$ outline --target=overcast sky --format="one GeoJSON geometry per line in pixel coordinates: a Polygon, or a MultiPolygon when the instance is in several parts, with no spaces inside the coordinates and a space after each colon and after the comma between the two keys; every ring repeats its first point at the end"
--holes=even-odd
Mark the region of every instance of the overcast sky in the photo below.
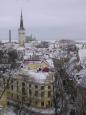
{"type": "Polygon", "coordinates": [[[21,9],[22,9],[24,22],[24,26],[27,31],[28,36],[30,33],[34,34],[32,35],[37,37],[37,39],[58,39],[66,38],[69,39],[85,39],[86,37],[86,0],[0,0],[0,40],[2,36],[2,38],[4,38],[8,37],[8,29],[12,29],[12,35],[16,40],[17,32],[18,34],[17,30],[19,26],[20,16],[21,9]],[[4,36],[6,37],[3,37],[4,36]]]}

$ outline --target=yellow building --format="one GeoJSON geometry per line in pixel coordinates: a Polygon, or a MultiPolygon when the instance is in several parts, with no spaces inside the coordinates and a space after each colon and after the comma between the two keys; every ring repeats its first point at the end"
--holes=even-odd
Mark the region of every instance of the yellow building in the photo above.
{"type": "Polygon", "coordinates": [[[52,72],[38,72],[30,71],[22,70],[24,71],[20,71],[22,72],[18,74],[19,75],[12,79],[14,80],[10,81],[12,82],[9,88],[8,97],[9,102],[14,102],[18,104],[22,103],[21,102],[28,107],[30,106],[36,108],[45,109],[43,108],[47,109],[45,108],[51,108],[53,104],[53,79],[54,77],[52,72]]]}
{"type": "Polygon", "coordinates": [[[7,96],[7,88],[4,87],[6,87],[5,84],[6,86],[5,82],[7,82],[7,80],[3,81],[5,80],[1,77],[0,78],[0,105],[3,107],[7,107],[7,101],[8,103],[7,96]]]}
{"type": "Polygon", "coordinates": [[[33,61],[30,63],[29,61],[28,65],[28,69],[31,70],[37,69],[36,70],[40,68],[42,69],[46,67],[48,68],[49,67],[48,63],[47,63],[43,61],[33,61]]]}
{"type": "Polygon", "coordinates": [[[25,40],[26,40],[25,31],[23,24],[23,19],[22,12],[21,10],[21,15],[20,24],[20,28],[18,29],[19,39],[19,44],[20,46],[24,46],[25,40]]]}
{"type": "Polygon", "coordinates": [[[0,100],[0,105],[4,107],[7,107],[7,101],[8,103],[7,96],[7,90],[5,91],[3,95],[2,94],[3,90],[0,90],[0,97],[2,95],[1,99],[0,100]]]}

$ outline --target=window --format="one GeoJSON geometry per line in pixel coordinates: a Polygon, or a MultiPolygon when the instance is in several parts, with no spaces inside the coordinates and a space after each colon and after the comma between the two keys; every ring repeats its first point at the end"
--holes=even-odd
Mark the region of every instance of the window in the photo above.
{"type": "Polygon", "coordinates": [[[51,106],[51,102],[49,101],[48,100],[46,107],[49,108],[51,106]]]}
{"type": "Polygon", "coordinates": [[[41,92],[41,97],[44,97],[44,92],[41,92]]]}
{"type": "Polygon", "coordinates": [[[29,89],[29,95],[33,94],[32,93],[31,89],[29,89]]]}
{"type": "Polygon", "coordinates": [[[29,84],[29,88],[31,88],[31,84],[29,84]]]}
{"type": "Polygon", "coordinates": [[[48,89],[51,89],[51,86],[48,86],[48,89]]]}
{"type": "Polygon", "coordinates": [[[13,92],[11,95],[12,99],[13,97],[13,92]]]}
{"type": "Polygon", "coordinates": [[[41,102],[41,106],[43,107],[44,106],[44,102],[41,102]]]}
{"type": "Polygon", "coordinates": [[[19,96],[17,94],[17,99],[19,99],[19,96]]]}
{"type": "Polygon", "coordinates": [[[22,95],[25,95],[26,93],[25,88],[22,88],[22,95]]]}
{"type": "Polygon", "coordinates": [[[38,105],[38,101],[35,101],[35,105],[38,105]]]}
{"type": "Polygon", "coordinates": [[[16,83],[18,87],[18,80],[16,83]]]}
{"type": "Polygon", "coordinates": [[[38,91],[35,91],[35,96],[38,96],[38,91]]]}
{"type": "Polygon", "coordinates": [[[38,87],[39,86],[35,85],[35,89],[38,89],[38,87]]]}
{"type": "Polygon", "coordinates": [[[25,97],[22,97],[22,102],[26,101],[25,100],[25,97]]]}
{"type": "Polygon", "coordinates": [[[13,90],[13,85],[11,85],[11,90],[13,90]]]}
{"type": "Polygon", "coordinates": [[[25,87],[25,83],[23,81],[22,83],[22,87],[25,87]]]}
{"type": "Polygon", "coordinates": [[[13,84],[13,80],[11,80],[11,84],[13,84]]]}
{"type": "Polygon", "coordinates": [[[18,80],[17,82],[17,93],[19,91],[18,80]]]}
{"type": "Polygon", "coordinates": [[[48,91],[48,97],[52,96],[51,95],[51,91],[48,91]]]}
{"type": "Polygon", "coordinates": [[[50,105],[50,101],[48,101],[48,108],[50,105]]]}
{"type": "Polygon", "coordinates": [[[41,90],[44,90],[44,86],[41,86],[41,90]]]}

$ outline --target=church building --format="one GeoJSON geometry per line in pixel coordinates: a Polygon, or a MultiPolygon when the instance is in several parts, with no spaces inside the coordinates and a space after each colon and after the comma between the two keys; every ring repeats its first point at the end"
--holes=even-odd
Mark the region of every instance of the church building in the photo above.
{"type": "Polygon", "coordinates": [[[23,47],[24,47],[24,44],[26,40],[25,30],[23,25],[23,21],[22,10],[21,12],[20,25],[19,30],[18,28],[19,41],[19,45],[23,47]]]}

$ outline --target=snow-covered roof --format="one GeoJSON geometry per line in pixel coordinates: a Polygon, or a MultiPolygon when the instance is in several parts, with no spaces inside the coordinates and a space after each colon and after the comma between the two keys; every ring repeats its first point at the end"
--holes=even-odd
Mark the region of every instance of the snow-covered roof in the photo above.
{"type": "Polygon", "coordinates": [[[48,75],[48,72],[44,73],[46,72],[38,72],[28,71],[28,73],[30,76],[31,77],[37,82],[44,82],[46,79],[48,75]]]}
{"type": "Polygon", "coordinates": [[[21,72],[25,75],[29,76],[32,80],[33,81],[39,83],[44,83],[47,78],[49,74],[48,72],[40,72],[42,71],[39,72],[31,70],[24,69],[23,68],[21,72]]]}
{"type": "Polygon", "coordinates": [[[83,77],[86,75],[86,69],[82,69],[79,73],[75,74],[83,77]]]}
{"type": "Polygon", "coordinates": [[[82,77],[79,81],[78,79],[78,85],[83,87],[86,88],[86,76],[82,77]]]}
{"type": "Polygon", "coordinates": [[[54,60],[50,59],[45,60],[47,61],[49,66],[52,67],[54,67],[53,61],[54,60]]]}
{"type": "Polygon", "coordinates": [[[17,50],[25,50],[25,48],[23,47],[18,47],[17,50]]]}
{"type": "Polygon", "coordinates": [[[78,85],[83,87],[86,88],[86,69],[82,69],[79,73],[75,74],[79,76],[79,80],[78,78],[77,83],[78,85]]]}
{"type": "Polygon", "coordinates": [[[83,61],[86,57],[86,49],[80,49],[79,52],[80,61],[83,62],[83,61]]]}
{"type": "Polygon", "coordinates": [[[29,58],[26,54],[24,57],[24,60],[27,60],[29,58]]]}
{"type": "Polygon", "coordinates": [[[69,60],[69,64],[75,62],[77,59],[77,57],[73,57],[69,60]]]}
{"type": "Polygon", "coordinates": [[[31,55],[32,57],[33,53],[34,52],[26,52],[25,50],[25,56],[30,56],[31,55]]]}

